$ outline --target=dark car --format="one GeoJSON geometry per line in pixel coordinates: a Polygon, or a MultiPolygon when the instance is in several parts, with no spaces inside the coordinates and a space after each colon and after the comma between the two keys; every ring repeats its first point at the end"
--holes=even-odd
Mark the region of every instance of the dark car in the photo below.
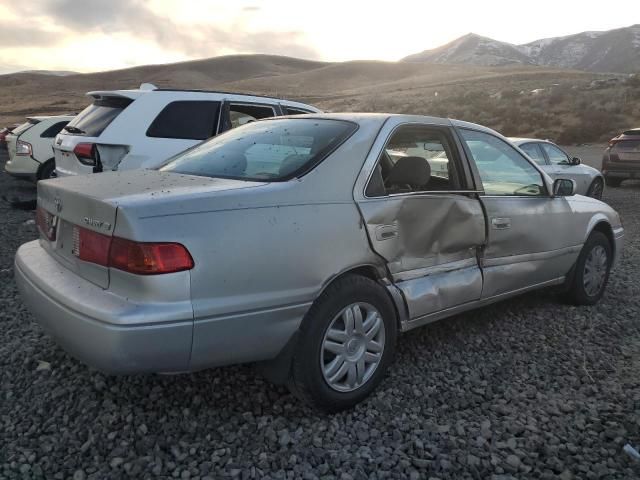
{"type": "Polygon", "coordinates": [[[640,128],[635,128],[624,132],[609,141],[609,145],[604,154],[602,165],[602,173],[606,180],[607,185],[615,187],[619,186],[623,180],[627,179],[640,178],[640,128]]]}

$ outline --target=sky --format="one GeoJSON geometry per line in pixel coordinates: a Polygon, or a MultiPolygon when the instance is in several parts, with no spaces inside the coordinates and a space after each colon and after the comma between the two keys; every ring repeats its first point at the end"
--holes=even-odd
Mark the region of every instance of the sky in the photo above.
{"type": "Polygon", "coordinates": [[[614,3],[587,1],[535,0],[535,8],[525,8],[525,2],[486,0],[431,1],[427,0],[395,0],[391,1],[327,0],[313,2],[302,0],[29,0],[0,0],[0,73],[30,69],[86,72],[108,70],[154,63],[166,63],[231,54],[266,53],[329,61],[368,59],[395,61],[405,56],[442,45],[470,32],[515,44],[526,43],[537,39],[571,34],[589,30],[606,30],[640,23],[637,0],[618,0],[614,3]]]}

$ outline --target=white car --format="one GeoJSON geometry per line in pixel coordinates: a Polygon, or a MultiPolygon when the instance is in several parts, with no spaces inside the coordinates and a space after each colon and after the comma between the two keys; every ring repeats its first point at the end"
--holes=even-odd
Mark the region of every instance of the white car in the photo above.
{"type": "Polygon", "coordinates": [[[14,129],[11,133],[7,134],[6,139],[9,158],[5,166],[6,172],[12,176],[36,181],[50,178],[55,170],[54,154],[52,148],[56,135],[75,117],[71,116],[36,116],[27,118],[26,122],[14,129]]]}
{"type": "Polygon", "coordinates": [[[598,169],[583,164],[579,158],[571,156],[555,144],[547,140],[543,140],[527,138],[509,138],[509,140],[523,151],[554,179],[561,178],[573,179],[576,183],[576,193],[598,199],[602,198],[605,182],[603,175],[598,169]]]}
{"type": "Polygon", "coordinates": [[[150,84],[142,84],[138,90],[96,91],[87,93],[94,101],[84,110],[57,136],[54,147],[57,176],[65,176],[119,170],[145,169],[157,168],[175,155],[227,130],[260,119],[277,116],[321,112],[317,108],[301,103],[269,97],[231,93],[194,90],[159,89],[150,84]]]}

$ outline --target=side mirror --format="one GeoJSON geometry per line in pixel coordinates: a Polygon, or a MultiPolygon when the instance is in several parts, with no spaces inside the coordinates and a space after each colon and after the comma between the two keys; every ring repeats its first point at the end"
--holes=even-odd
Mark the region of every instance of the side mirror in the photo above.
{"type": "Polygon", "coordinates": [[[576,184],[574,180],[568,179],[556,179],[553,184],[553,195],[558,197],[562,197],[571,196],[575,195],[576,188],[576,184]]]}
{"type": "Polygon", "coordinates": [[[573,157],[570,162],[571,165],[580,165],[581,163],[581,159],[578,157],[573,157]]]}

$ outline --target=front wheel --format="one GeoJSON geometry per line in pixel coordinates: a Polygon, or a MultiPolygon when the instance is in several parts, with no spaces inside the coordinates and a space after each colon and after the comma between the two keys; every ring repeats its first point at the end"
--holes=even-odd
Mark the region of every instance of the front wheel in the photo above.
{"type": "Polygon", "coordinates": [[[575,269],[572,282],[567,293],[570,301],[577,305],[592,305],[598,302],[603,295],[608,280],[613,258],[611,245],[608,239],[603,233],[596,231],[591,233],[581,252],[575,265],[575,269]]]}
{"type": "Polygon", "coordinates": [[[370,278],[352,275],[340,279],[328,287],[314,303],[305,317],[301,326],[299,340],[295,351],[288,385],[292,393],[304,401],[326,411],[335,412],[352,407],[367,397],[381,381],[394,356],[397,333],[397,322],[394,307],[385,289],[370,278]]]}
{"type": "Polygon", "coordinates": [[[595,178],[591,184],[587,192],[587,196],[600,200],[602,198],[604,187],[604,181],[600,178],[595,178]]]}

